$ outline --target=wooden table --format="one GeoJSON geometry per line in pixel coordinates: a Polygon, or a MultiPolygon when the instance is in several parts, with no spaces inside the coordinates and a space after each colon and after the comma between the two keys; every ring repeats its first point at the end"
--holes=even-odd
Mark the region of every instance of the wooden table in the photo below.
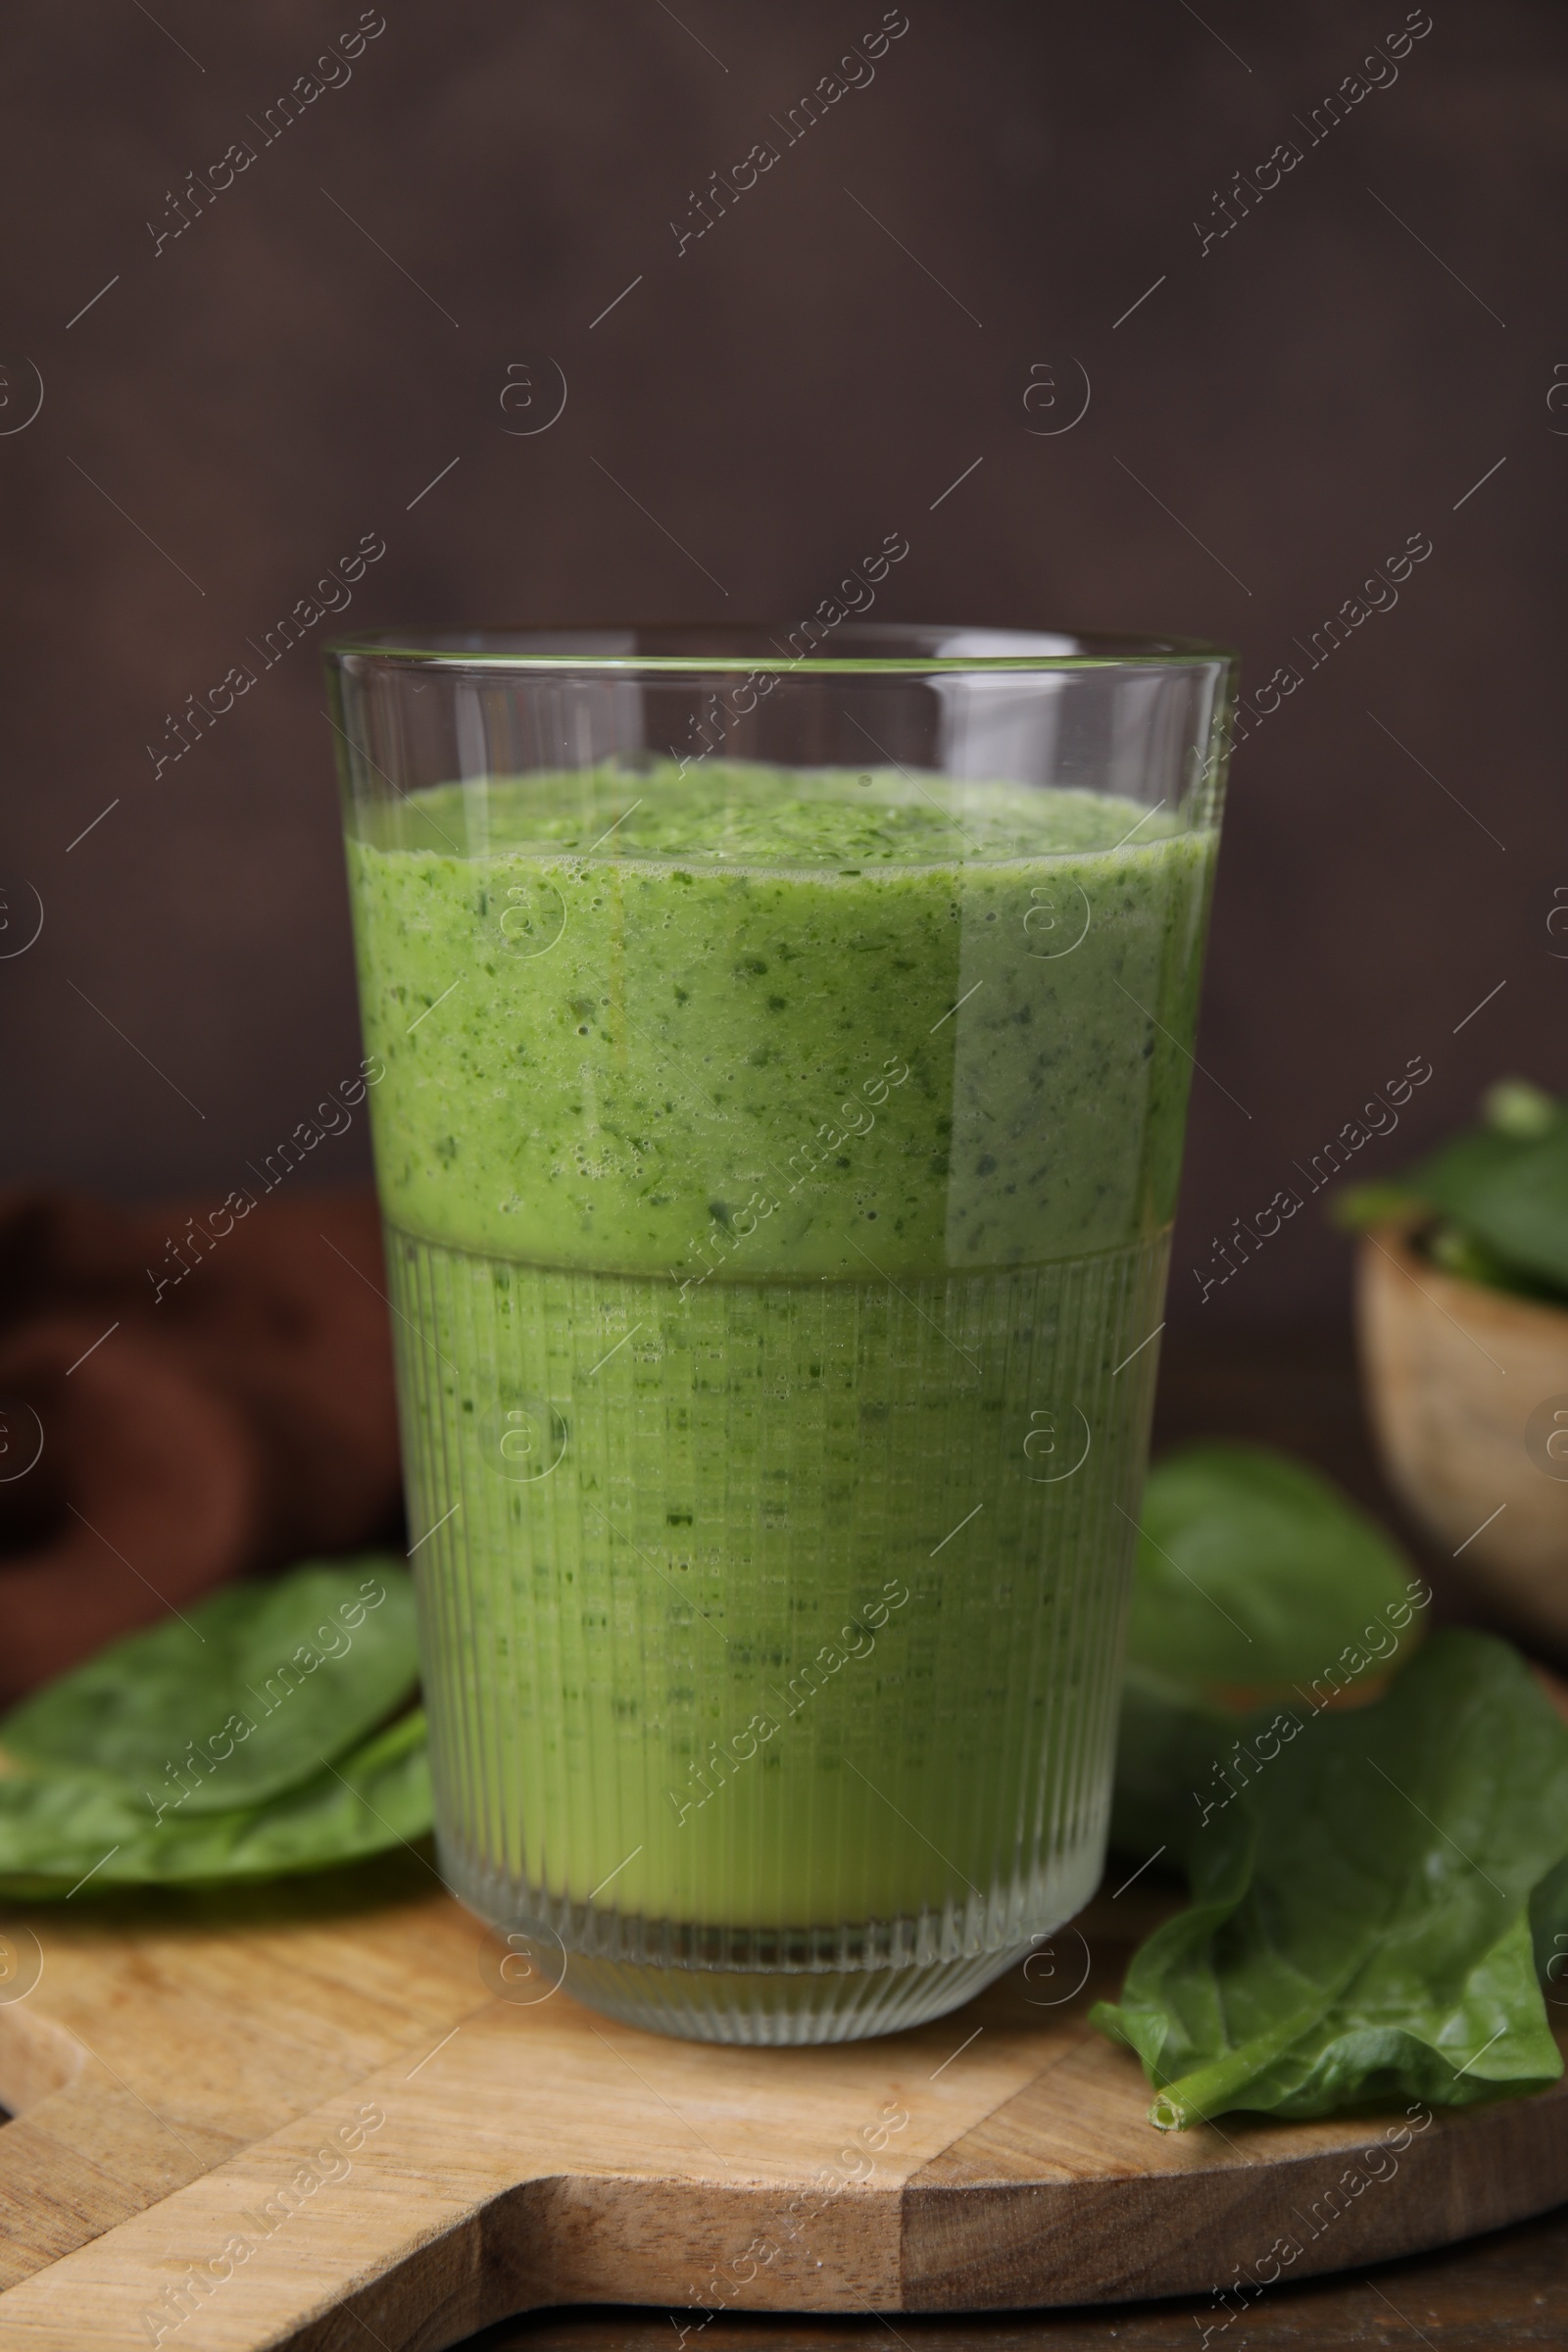
{"type": "MultiPolygon", "coordinates": [[[[897,2340],[914,2352],[1200,2352],[1205,2340],[1214,2352],[1321,2352],[1433,2346],[1444,2352],[1510,2352],[1519,2347],[1568,2345],[1568,2206],[1543,2218],[1430,2255],[1273,2290],[1222,2328],[1211,2303],[1169,2302],[1066,2312],[876,2321],[720,2316],[684,2339],[688,2352],[864,2352],[897,2340]]],[[[1167,1344],[1156,1415],[1155,1449],[1205,1435],[1244,1437],[1280,1446],[1319,1464],[1397,1530],[1436,1587],[1439,1619],[1478,1621],[1481,1613],[1449,1563],[1436,1556],[1382,1485],[1363,1424],[1348,1334],[1290,1339],[1267,1335],[1167,1344]]],[[[697,2314],[597,2308],[535,2314],[469,2340],[468,2352],[679,2352],[680,2331],[697,2314]]]]}

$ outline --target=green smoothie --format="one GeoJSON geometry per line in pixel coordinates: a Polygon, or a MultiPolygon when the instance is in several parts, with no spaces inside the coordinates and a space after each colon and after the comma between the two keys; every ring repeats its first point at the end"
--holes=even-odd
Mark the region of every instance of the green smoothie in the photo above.
{"type": "Polygon", "coordinates": [[[875,770],[781,769],[710,761],[481,779],[408,796],[364,814],[349,850],[368,1047],[386,1066],[372,1099],[378,1178],[386,1214],[445,1864],[460,1892],[501,1923],[553,1921],[575,1950],[710,1967],[907,1963],[1014,1948],[1087,1897],[1100,1862],[1124,1599],[1181,1144],[1213,839],[1113,796],[875,770]]]}

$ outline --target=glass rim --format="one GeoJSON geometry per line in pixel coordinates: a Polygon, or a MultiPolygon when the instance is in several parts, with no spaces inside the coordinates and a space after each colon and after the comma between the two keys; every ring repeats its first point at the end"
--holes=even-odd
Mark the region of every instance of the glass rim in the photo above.
{"type": "Polygon", "coordinates": [[[562,651],[561,638],[693,633],[706,624],[598,624],[592,627],[442,629],[393,628],[330,640],[322,645],[322,657],[342,668],[421,668],[456,674],[508,675],[694,676],[714,674],[849,676],[1003,675],[1147,668],[1236,669],[1240,655],[1231,647],[1196,638],[1068,630],[981,629],[977,627],[845,621],[833,633],[853,643],[885,636],[1014,638],[1025,648],[1031,637],[1070,638],[1072,650],[947,655],[924,652],[783,655],[777,640],[803,624],[716,622],[715,637],[754,633],[770,646],[770,653],[562,651]],[[513,640],[506,646],[453,642],[467,637],[513,640]]]}

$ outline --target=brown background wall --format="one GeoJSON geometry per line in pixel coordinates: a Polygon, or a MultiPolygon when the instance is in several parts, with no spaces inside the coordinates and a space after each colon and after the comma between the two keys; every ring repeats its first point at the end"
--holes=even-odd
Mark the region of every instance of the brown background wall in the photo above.
{"type": "MultiPolygon", "coordinates": [[[[1392,612],[1373,616],[1265,723],[1238,760],[1202,1032],[1172,1312],[1206,1325],[1332,1316],[1343,1295],[1345,1249],[1307,1215],[1200,1310],[1193,1273],[1216,1228],[1260,1204],[1412,1054],[1436,1066],[1396,1137],[1361,1154],[1373,1174],[1440,1132],[1504,1067],[1563,1084],[1564,950],[1545,922],[1568,868],[1562,822],[1562,514],[1568,457],[1568,343],[1559,273],[1568,157],[1568,24],[1556,0],[1432,0],[1432,29],[1335,130],[1309,144],[1311,109],[1406,19],[1398,0],[1284,7],[963,5],[908,0],[909,28],[713,231],[676,251],[695,188],[742,157],[882,14],[881,2],[580,0],[540,7],[392,1],[346,80],[267,144],[266,111],[359,16],[353,2],[165,0],[156,13],[91,0],[13,25],[4,176],[5,838],[13,941],[46,913],[37,943],[0,965],[6,1177],[46,1176],[129,1196],[234,1183],[356,1063],[355,1015],[317,648],[300,644],[184,758],[153,773],[168,711],[209,687],[367,531],[387,545],[357,590],[349,621],[801,614],[886,530],[910,538],[889,612],[900,618],[1175,628],[1237,642],[1254,689],[1412,532],[1434,542],[1392,612]],[[1303,159],[1225,238],[1216,195],[1289,137],[1303,159]],[[239,139],[257,159],[176,237],[174,196],[239,139]],[[553,383],[547,354],[569,387],[559,422],[526,436],[509,367],[553,383]],[[1049,365],[1061,405],[1023,406],[1049,365]]],[[[322,1149],[334,1181],[368,1167],[360,1129],[322,1149]]]]}

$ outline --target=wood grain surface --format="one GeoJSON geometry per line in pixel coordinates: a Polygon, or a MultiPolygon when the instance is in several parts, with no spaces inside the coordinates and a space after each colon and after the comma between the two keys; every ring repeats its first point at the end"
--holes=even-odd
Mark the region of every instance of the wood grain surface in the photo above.
{"type": "MultiPolygon", "coordinates": [[[[1559,2352],[1568,2332],[1568,2217],[1559,2213],[1429,2254],[1275,2287],[1245,2310],[1212,2302],[1167,2301],[1052,2312],[873,2317],[720,2314],[684,2339],[684,2352],[894,2352],[895,2342],[906,2352],[1559,2352]]],[[[667,2313],[602,2306],[538,2312],[471,2337],[465,2352],[670,2352],[676,2341],[667,2313]]]]}
{"type": "Polygon", "coordinates": [[[1568,1460],[1558,1461],[1568,1427],[1568,1309],[1497,1291],[1447,1274],[1417,1252],[1396,1226],[1363,1237],[1358,1260],[1357,1314],[1368,1412],[1390,1483],[1447,1553],[1461,1557],[1471,1590],[1484,1590],[1520,1638],[1560,1660],[1568,1657],[1568,1460]]]}
{"type": "Polygon", "coordinates": [[[412,1865],[362,1875],[350,1903],[324,1887],[247,1903],[104,1904],[88,1914],[35,1913],[44,1973],[29,1996],[0,2007],[0,2095],[19,2117],[0,2133],[6,2292],[0,2296],[0,2348],[73,2352],[155,2342],[221,2351],[378,2342],[395,2352],[445,2346],[512,2313],[606,2298],[662,2306],[688,2327],[734,2309],[860,2314],[1059,2305],[1210,2290],[1282,2265],[1296,2278],[1486,2230],[1568,2197],[1568,2091],[1445,2116],[1391,2114],[1292,2127],[1238,2121],[1163,2136],[1148,2127],[1142,2071],[1085,2022],[1160,1906],[1143,1887],[1091,1908],[1036,1967],[916,2033],[827,2050],[748,2051],[680,2043],[612,2024],[559,1993],[531,2002],[493,1997],[474,1922],[412,1865]]]}

